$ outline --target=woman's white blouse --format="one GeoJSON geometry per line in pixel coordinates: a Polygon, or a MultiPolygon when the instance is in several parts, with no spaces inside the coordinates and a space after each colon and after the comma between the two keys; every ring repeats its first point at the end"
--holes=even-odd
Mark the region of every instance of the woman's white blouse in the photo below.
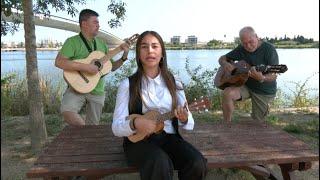
{"type": "MultiPolygon", "coordinates": [[[[155,110],[163,114],[171,111],[172,99],[169,91],[167,88],[165,83],[162,78],[161,73],[154,79],[147,77],[142,79],[142,87],[141,94],[144,102],[142,104],[142,113],[144,114],[151,110],[155,110]]],[[[122,137],[129,136],[135,133],[135,131],[132,131],[129,124],[130,121],[125,118],[129,115],[129,79],[127,78],[121,82],[117,93],[115,110],[113,115],[112,130],[115,136],[122,137]]],[[[187,124],[183,124],[179,121],[179,125],[188,130],[192,130],[194,126],[194,120],[189,110],[188,113],[188,120],[187,124]]],[[[176,92],[177,94],[178,106],[185,106],[186,100],[184,90],[177,90],[176,92]]],[[[169,134],[174,134],[175,132],[171,120],[165,120],[164,123],[164,131],[169,134]]],[[[182,87],[182,83],[175,77],[177,87],[182,87]]]]}

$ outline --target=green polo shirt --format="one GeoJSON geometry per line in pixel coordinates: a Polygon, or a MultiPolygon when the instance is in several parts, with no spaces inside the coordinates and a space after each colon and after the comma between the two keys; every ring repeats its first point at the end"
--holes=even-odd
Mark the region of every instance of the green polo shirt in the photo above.
{"type": "MultiPolygon", "coordinates": [[[[242,45],[240,45],[230,52],[226,54],[227,59],[233,60],[244,60],[249,64],[252,66],[255,66],[263,64],[266,65],[275,65],[279,64],[279,62],[278,55],[274,46],[268,42],[263,41],[260,47],[257,48],[254,52],[250,52],[246,51],[242,45]]],[[[260,82],[250,77],[246,83],[246,86],[254,92],[258,94],[271,95],[272,95],[276,94],[277,86],[277,85],[276,81],[260,83],[260,82]]]]}
{"type": "MultiPolygon", "coordinates": [[[[60,51],[60,54],[65,57],[69,58],[71,60],[79,59],[83,59],[89,56],[89,52],[85,44],[82,40],[80,36],[78,34],[67,39],[64,43],[60,51]]],[[[94,95],[104,95],[105,83],[104,78],[101,78],[98,83],[97,85],[90,93],[94,95]]],[[[101,39],[97,38],[95,38],[97,50],[98,51],[104,52],[105,54],[108,52],[108,48],[106,44],[101,39]]],[[[87,40],[88,45],[90,46],[93,51],[94,49],[94,43],[87,40]]]]}

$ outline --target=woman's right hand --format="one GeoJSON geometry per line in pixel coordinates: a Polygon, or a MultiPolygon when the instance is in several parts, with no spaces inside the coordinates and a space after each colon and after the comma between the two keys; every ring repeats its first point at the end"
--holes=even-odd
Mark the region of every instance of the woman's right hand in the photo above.
{"type": "Polygon", "coordinates": [[[138,131],[143,132],[145,134],[151,134],[155,132],[156,128],[157,125],[155,121],[146,119],[142,117],[137,117],[134,122],[135,123],[135,127],[137,130],[138,131]]]}

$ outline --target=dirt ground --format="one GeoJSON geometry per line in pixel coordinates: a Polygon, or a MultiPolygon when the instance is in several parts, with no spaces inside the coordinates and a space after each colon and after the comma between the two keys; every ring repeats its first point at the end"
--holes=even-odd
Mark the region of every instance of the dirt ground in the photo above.
{"type": "MultiPolygon", "coordinates": [[[[1,121],[1,180],[13,180],[26,179],[25,174],[32,166],[36,159],[36,155],[30,154],[30,140],[28,128],[28,117],[15,117],[10,119],[10,121],[3,119],[1,121]]],[[[215,179],[216,180],[240,180],[255,179],[250,174],[245,171],[238,170],[218,169],[210,170],[206,179],[209,180],[215,179]]],[[[290,110],[284,111],[270,112],[284,121],[290,122],[305,121],[317,119],[319,120],[319,110],[317,109],[311,113],[306,113],[303,111],[290,110]]],[[[295,171],[294,173],[298,180],[319,180],[319,162],[313,162],[312,168],[306,171],[295,171]]],[[[114,175],[103,178],[106,180],[123,180],[128,179],[132,180],[139,179],[138,173],[132,173],[130,174],[114,175]]],[[[278,179],[282,179],[280,168],[274,165],[270,165],[269,167],[274,173],[278,179]]],[[[316,143],[314,140],[306,141],[306,142],[317,151],[319,150],[319,138],[316,143]]],[[[174,179],[178,179],[176,173],[174,179]]],[[[49,140],[53,138],[51,136],[49,140]]]]}

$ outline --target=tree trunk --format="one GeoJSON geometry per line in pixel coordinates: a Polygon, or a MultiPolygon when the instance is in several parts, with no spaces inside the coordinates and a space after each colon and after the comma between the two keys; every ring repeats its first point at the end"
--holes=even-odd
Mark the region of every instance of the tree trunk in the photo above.
{"type": "Polygon", "coordinates": [[[22,1],[24,16],[25,45],[26,51],[26,61],[27,81],[28,89],[29,111],[29,118],[31,134],[31,147],[33,152],[36,153],[40,152],[41,149],[45,143],[47,138],[47,134],[44,117],[42,98],[39,81],[37,62],[36,42],[35,29],[33,9],[33,0],[24,0],[22,1]]]}

